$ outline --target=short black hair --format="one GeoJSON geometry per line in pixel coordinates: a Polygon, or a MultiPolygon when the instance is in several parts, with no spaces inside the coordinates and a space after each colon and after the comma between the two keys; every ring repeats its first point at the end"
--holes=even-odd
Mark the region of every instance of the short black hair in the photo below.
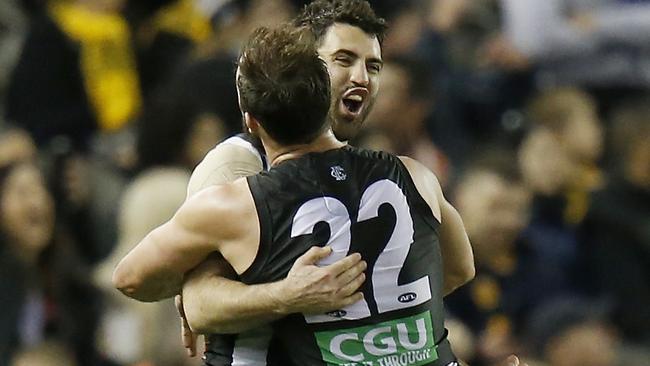
{"type": "Polygon", "coordinates": [[[240,74],[237,80],[240,96],[240,104],[243,112],[247,112],[257,119],[267,133],[277,142],[284,145],[298,144],[311,142],[326,126],[326,118],[330,104],[330,83],[328,70],[323,60],[319,58],[313,36],[308,30],[302,27],[297,28],[287,24],[274,29],[264,27],[256,29],[243,47],[239,61],[240,74]]]}
{"type": "Polygon", "coordinates": [[[294,18],[294,25],[308,27],[313,33],[317,42],[320,42],[330,26],[336,23],[343,23],[358,27],[368,34],[376,37],[381,45],[383,42],[387,28],[386,21],[377,15],[366,0],[315,0],[304,7],[302,11],[294,18]]]}

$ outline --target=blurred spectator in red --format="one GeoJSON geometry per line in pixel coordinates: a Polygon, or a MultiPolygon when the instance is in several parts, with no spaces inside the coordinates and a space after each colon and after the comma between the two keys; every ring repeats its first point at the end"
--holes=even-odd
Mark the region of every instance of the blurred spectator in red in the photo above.
{"type": "Polygon", "coordinates": [[[462,217],[474,250],[477,273],[475,279],[446,298],[445,302],[452,315],[468,325],[476,337],[475,358],[467,361],[474,365],[484,365],[501,360],[511,353],[518,352],[519,346],[517,336],[526,313],[534,303],[536,295],[531,289],[538,281],[537,276],[540,269],[526,246],[518,240],[528,222],[531,194],[524,184],[510,155],[496,151],[485,151],[466,168],[457,183],[452,200],[462,217]]]}
{"type": "Polygon", "coordinates": [[[631,100],[614,112],[612,120],[612,160],[613,168],[606,186],[592,195],[590,208],[583,227],[584,235],[584,255],[591,259],[590,268],[599,288],[615,303],[614,320],[628,341],[650,348],[650,99],[631,100]]]}
{"type": "Polygon", "coordinates": [[[72,249],[55,228],[55,218],[54,203],[39,169],[31,162],[19,162],[0,168],[0,303],[4,304],[0,317],[0,364],[7,364],[12,354],[22,348],[36,345],[49,337],[64,343],[80,364],[97,364],[100,360],[93,346],[94,333],[100,309],[100,299],[94,289],[87,282],[87,273],[79,263],[72,249]]]}
{"type": "Polygon", "coordinates": [[[131,44],[131,36],[127,23],[119,12],[125,0],[100,0],[80,1],[50,0],[46,11],[34,16],[18,63],[13,71],[7,103],[7,118],[29,131],[39,145],[43,145],[59,134],[70,137],[75,147],[85,148],[91,135],[97,130],[112,131],[120,129],[138,115],[141,99],[135,58],[131,44]]]}

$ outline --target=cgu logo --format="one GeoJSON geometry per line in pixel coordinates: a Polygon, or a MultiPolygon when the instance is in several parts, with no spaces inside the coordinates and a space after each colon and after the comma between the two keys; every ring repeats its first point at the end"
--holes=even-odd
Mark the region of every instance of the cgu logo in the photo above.
{"type": "Polygon", "coordinates": [[[413,292],[409,292],[401,295],[398,297],[398,301],[401,303],[406,303],[414,301],[417,297],[417,294],[413,292]]]}
{"type": "Polygon", "coordinates": [[[409,326],[404,323],[397,323],[371,329],[364,334],[362,332],[352,333],[345,333],[334,336],[329,343],[329,349],[331,353],[340,359],[355,362],[360,362],[366,360],[366,355],[369,358],[394,354],[398,352],[398,348],[409,351],[419,350],[427,345],[427,326],[424,318],[420,318],[415,321],[415,325],[417,330],[417,340],[411,340],[408,334],[414,331],[409,332],[409,326]],[[344,347],[348,352],[343,351],[344,347]],[[356,351],[350,352],[353,348],[356,351]]]}

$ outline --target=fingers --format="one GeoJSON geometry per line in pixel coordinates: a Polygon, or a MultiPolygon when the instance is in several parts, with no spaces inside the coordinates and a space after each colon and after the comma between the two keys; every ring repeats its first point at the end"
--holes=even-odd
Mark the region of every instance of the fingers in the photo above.
{"type": "Polygon", "coordinates": [[[345,307],[353,304],[363,299],[363,293],[359,292],[357,292],[347,297],[342,300],[340,308],[344,308],[345,307]]]}
{"type": "Polygon", "coordinates": [[[189,357],[194,357],[196,354],[196,339],[197,337],[191,329],[185,315],[183,306],[182,297],[181,295],[176,295],[174,299],[175,306],[177,310],[180,317],[181,323],[181,337],[183,345],[189,357]]]}
{"type": "Polygon", "coordinates": [[[187,355],[190,357],[196,356],[196,342],[197,336],[190,330],[189,326],[185,320],[182,320],[182,337],[183,345],[186,350],[187,355]]]}
{"type": "Polygon", "coordinates": [[[296,260],[294,265],[298,264],[299,265],[314,265],[314,264],[330,255],[332,251],[332,248],[328,246],[324,247],[312,246],[308,251],[298,258],[296,260]]]}
{"type": "Polygon", "coordinates": [[[336,277],[358,264],[361,260],[361,255],[358,253],[353,253],[338,261],[328,266],[328,270],[332,275],[336,277]]]}
{"type": "Polygon", "coordinates": [[[174,299],[175,306],[180,317],[184,319],[185,317],[185,315],[182,300],[182,296],[180,295],[176,295],[174,299]]]}
{"type": "Polygon", "coordinates": [[[364,283],[365,279],[365,274],[362,272],[356,276],[354,279],[341,288],[339,292],[344,296],[349,296],[351,295],[360,288],[360,286],[364,283]]]}
{"type": "Polygon", "coordinates": [[[359,262],[339,275],[337,279],[338,283],[343,286],[354,280],[361,274],[365,271],[367,267],[367,263],[364,261],[359,261],[359,262]]]}

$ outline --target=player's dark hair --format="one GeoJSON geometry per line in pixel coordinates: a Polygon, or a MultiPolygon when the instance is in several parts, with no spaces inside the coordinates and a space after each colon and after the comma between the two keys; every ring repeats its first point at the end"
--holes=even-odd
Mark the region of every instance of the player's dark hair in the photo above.
{"type": "Polygon", "coordinates": [[[304,28],[297,28],[289,25],[285,25],[275,29],[259,28],[254,31],[243,48],[239,61],[240,74],[237,81],[240,94],[240,104],[243,111],[249,113],[257,119],[267,133],[277,142],[284,145],[307,143],[313,140],[326,126],[326,118],[330,103],[330,84],[329,75],[325,64],[318,56],[315,43],[312,34],[304,28]]]}
{"type": "Polygon", "coordinates": [[[376,36],[380,44],[382,44],[387,28],[386,22],[383,18],[378,17],[370,5],[366,0],[315,0],[304,7],[302,11],[294,18],[294,25],[308,27],[313,33],[319,43],[330,26],[336,23],[343,23],[358,27],[366,33],[370,35],[376,36]]]}

